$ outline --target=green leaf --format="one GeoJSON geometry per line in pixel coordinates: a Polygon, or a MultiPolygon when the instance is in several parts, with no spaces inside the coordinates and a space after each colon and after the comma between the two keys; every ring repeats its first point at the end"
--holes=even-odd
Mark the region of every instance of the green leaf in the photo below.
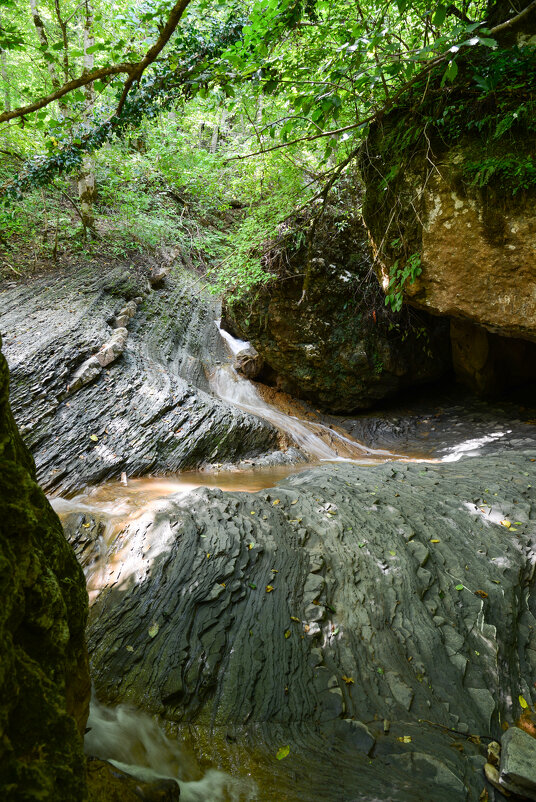
{"type": "Polygon", "coordinates": [[[455,586],[455,589],[458,591],[460,591],[464,589],[464,585],[463,584],[459,584],[455,586]]]}
{"type": "Polygon", "coordinates": [[[447,10],[446,6],[440,5],[437,9],[434,15],[432,20],[432,24],[436,27],[440,27],[445,22],[447,10]]]}
{"type": "Polygon", "coordinates": [[[276,754],[276,756],[277,760],[281,760],[288,756],[290,752],[290,747],[291,746],[287,745],[279,748],[276,754]]]}

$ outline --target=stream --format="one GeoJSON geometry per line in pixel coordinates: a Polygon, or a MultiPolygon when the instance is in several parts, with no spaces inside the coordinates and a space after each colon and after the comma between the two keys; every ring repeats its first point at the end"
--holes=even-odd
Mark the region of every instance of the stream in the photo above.
{"type": "MultiPolygon", "coordinates": [[[[296,461],[281,465],[254,465],[208,471],[183,471],[173,475],[133,478],[104,482],[69,497],[51,496],[52,504],[60,516],[84,568],[91,603],[95,603],[103,589],[127,587],[143,575],[147,558],[155,559],[165,546],[141,544],[140,535],[152,521],[168,514],[169,503],[204,504],[204,498],[196,495],[203,488],[213,488],[231,494],[244,491],[255,499],[261,492],[295,476],[298,483],[303,472],[322,464],[336,472],[347,466],[414,465],[433,465],[456,462],[466,455],[478,455],[498,442],[515,439],[516,432],[505,426],[493,432],[489,421],[481,431],[451,415],[443,427],[432,425],[432,436],[438,427],[433,447],[423,448],[423,438],[415,437],[412,453],[395,450],[365,446],[335,424],[291,416],[263,400],[254,384],[238,375],[232,366],[232,356],[247,344],[219,329],[228,349],[229,360],[212,371],[208,381],[214,394],[241,409],[265,419],[287,435],[293,445],[296,461]]],[[[100,757],[142,780],[171,778],[179,783],[184,802],[244,802],[273,799],[313,802],[314,769],[302,760],[302,771],[311,774],[307,782],[281,777],[274,783],[281,767],[276,760],[273,766],[262,752],[262,734],[249,755],[241,745],[221,738],[214,729],[209,736],[203,727],[171,727],[131,705],[121,703],[109,708],[93,697],[85,745],[87,753],[100,757]]],[[[325,764],[346,765],[347,774],[352,775],[348,754],[324,755],[325,764]]],[[[323,799],[331,799],[329,788],[324,788],[323,799]]],[[[504,512],[496,512],[493,519],[497,524],[504,512]]],[[[383,421],[391,429],[389,412],[383,421]]],[[[434,418],[421,418],[429,424],[434,418]]]]}

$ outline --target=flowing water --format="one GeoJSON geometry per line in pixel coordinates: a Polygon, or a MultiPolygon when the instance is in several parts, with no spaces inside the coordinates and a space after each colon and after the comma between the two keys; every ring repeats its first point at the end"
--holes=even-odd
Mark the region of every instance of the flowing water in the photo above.
{"type": "MultiPolygon", "coordinates": [[[[309,461],[290,465],[213,472],[193,471],[172,476],[125,479],[90,488],[70,499],[52,498],[51,502],[69,530],[69,520],[75,520],[74,530],[87,534],[87,543],[79,556],[85,571],[91,601],[109,584],[128,580],[139,568],[135,545],[129,538],[129,524],[146,514],[152,515],[169,495],[185,494],[201,486],[253,492],[272,486],[287,476],[308,467],[311,462],[348,460],[361,463],[374,463],[397,459],[411,459],[385,450],[369,448],[335,429],[315,421],[307,421],[285,413],[263,400],[253,383],[239,376],[230,363],[215,369],[210,378],[210,386],[215,395],[247,412],[267,420],[291,439],[309,461]]],[[[180,784],[182,802],[250,802],[258,798],[255,783],[240,765],[233,776],[211,767],[209,755],[205,754],[201,764],[176,738],[168,737],[158,723],[145,713],[123,705],[110,709],[93,699],[85,744],[87,753],[103,758],[141,780],[171,778],[180,784]]],[[[232,357],[248,344],[219,329],[232,357]]],[[[132,526],[133,533],[141,527],[132,526]]],[[[459,458],[457,453],[449,459],[459,458]]]]}

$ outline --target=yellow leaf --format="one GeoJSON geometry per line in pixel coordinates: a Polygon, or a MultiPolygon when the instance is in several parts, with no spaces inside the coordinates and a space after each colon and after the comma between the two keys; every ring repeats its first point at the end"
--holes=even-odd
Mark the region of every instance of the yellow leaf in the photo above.
{"type": "Polygon", "coordinates": [[[431,539],[430,542],[433,543],[439,543],[440,541],[440,539],[431,539]]]}
{"type": "Polygon", "coordinates": [[[255,515],[256,514],[255,511],[251,511],[250,513],[251,515],[255,515]]]}
{"type": "Polygon", "coordinates": [[[291,505],[294,505],[298,503],[298,502],[297,498],[295,501],[294,499],[291,503],[291,505]]]}
{"type": "Polygon", "coordinates": [[[207,559],[209,559],[211,555],[210,553],[207,553],[206,556],[207,559]]]}
{"type": "Polygon", "coordinates": [[[267,585],[266,588],[266,592],[269,593],[273,591],[274,589],[274,587],[270,585],[267,585]]]}
{"type": "Polygon", "coordinates": [[[90,438],[92,441],[97,442],[98,440],[98,436],[94,435],[96,434],[92,434],[91,433],[90,438]]]}
{"type": "Polygon", "coordinates": [[[280,499],[275,499],[272,504],[274,505],[272,506],[274,506],[280,503],[280,499]]]}
{"type": "Polygon", "coordinates": [[[88,528],[92,525],[89,523],[85,523],[81,525],[85,528],[88,528]]]}
{"type": "Polygon", "coordinates": [[[290,619],[295,622],[300,623],[300,619],[294,616],[290,616],[290,619]]]}
{"type": "Polygon", "coordinates": [[[125,647],[127,651],[132,652],[134,652],[134,648],[132,646],[128,645],[125,647]]]}
{"type": "Polygon", "coordinates": [[[347,684],[355,684],[354,679],[345,675],[342,675],[342,677],[343,681],[347,684]]]}
{"type": "Polygon", "coordinates": [[[283,759],[288,756],[288,755],[290,751],[290,746],[286,746],[280,747],[276,754],[276,758],[279,760],[283,759]]]}
{"type": "Polygon", "coordinates": [[[405,736],[398,737],[397,740],[402,743],[410,743],[412,740],[411,736],[407,735],[403,735],[405,736]]]}
{"type": "Polygon", "coordinates": [[[158,633],[159,629],[159,625],[155,622],[153,622],[148,631],[149,637],[154,638],[158,633]]]}
{"type": "Polygon", "coordinates": [[[518,698],[520,706],[524,709],[528,708],[528,704],[524,697],[521,695],[520,694],[518,698]]]}
{"type": "Polygon", "coordinates": [[[510,521],[508,520],[502,520],[501,519],[500,524],[507,528],[510,528],[512,525],[510,521]]]}
{"type": "Polygon", "coordinates": [[[291,632],[289,629],[287,629],[284,634],[285,639],[286,639],[290,638],[291,632]]]}

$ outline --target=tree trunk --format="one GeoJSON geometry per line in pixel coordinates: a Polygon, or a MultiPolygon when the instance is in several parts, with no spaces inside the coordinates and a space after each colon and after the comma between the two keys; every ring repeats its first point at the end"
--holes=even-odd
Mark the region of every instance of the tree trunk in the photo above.
{"type": "MultiPolygon", "coordinates": [[[[78,177],[78,192],[80,204],[80,212],[85,236],[95,233],[94,203],[95,189],[94,160],[87,154],[83,159],[81,170],[78,177]]],[[[85,4],[84,39],[84,70],[91,71],[94,67],[94,54],[87,51],[94,45],[93,26],[93,9],[91,0],[86,0],[85,4]]],[[[89,83],[85,89],[85,104],[84,117],[86,121],[90,117],[95,95],[93,84],[89,83]]]]}

